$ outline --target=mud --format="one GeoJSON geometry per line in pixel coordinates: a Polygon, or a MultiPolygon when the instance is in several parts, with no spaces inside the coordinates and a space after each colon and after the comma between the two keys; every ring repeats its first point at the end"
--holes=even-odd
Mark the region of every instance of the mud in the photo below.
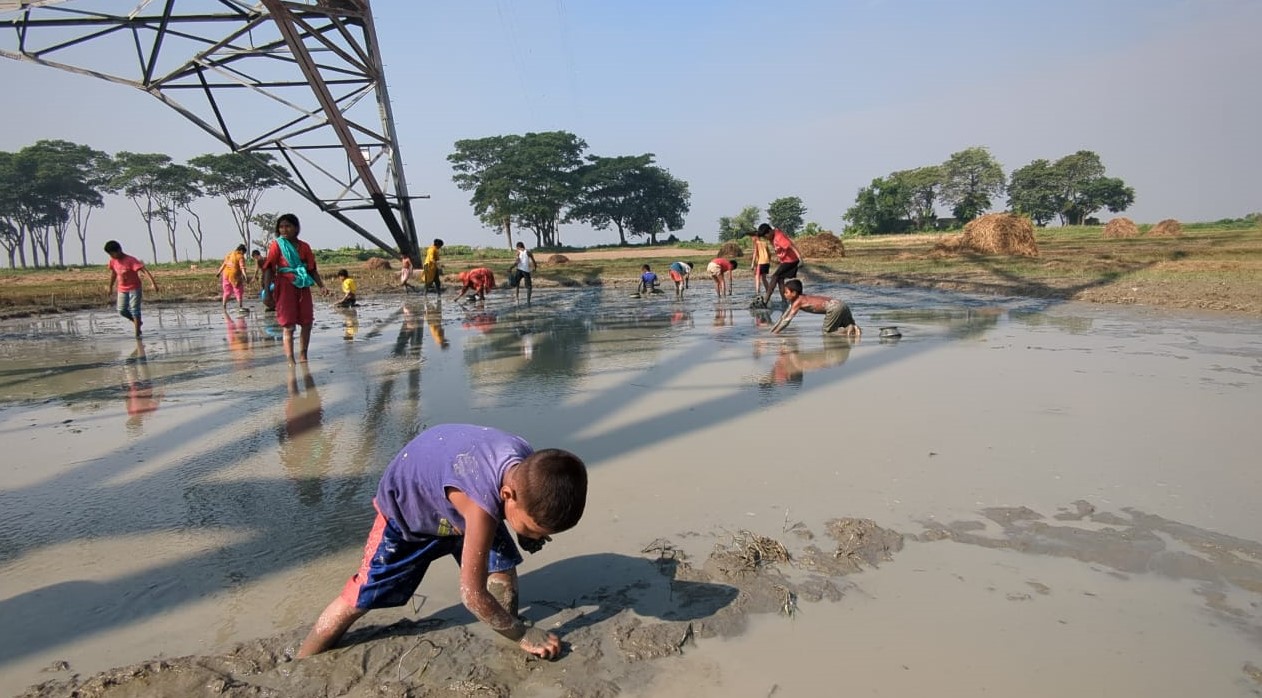
{"type": "MultiPolygon", "coordinates": [[[[524,616],[563,637],[563,656],[552,662],[534,659],[480,626],[462,608],[445,608],[426,618],[365,627],[349,633],[340,648],[300,661],[290,659],[303,629],[240,644],[226,654],[153,660],[84,677],[45,681],[30,688],[20,698],[138,698],[142,696],[226,696],[232,698],[299,696],[393,696],[419,698],[543,695],[601,698],[619,695],[625,687],[645,684],[669,668],[654,660],[680,655],[700,641],[742,634],[750,615],[778,613],[788,617],[802,611],[797,602],[841,601],[846,588],[845,577],[889,560],[902,547],[903,535],[866,520],[845,518],[825,522],[825,533],[836,545],[828,552],[813,544],[798,549],[793,543],[816,537],[803,523],[795,524],[789,542],[743,530],[733,534],[716,534],[713,551],[696,567],[675,540],[657,538],[636,557],[603,554],[559,562],[528,576],[531,588],[548,588],[547,578],[581,569],[601,569],[614,586],[598,586],[589,593],[561,604],[554,600],[534,600],[524,616]]],[[[48,668],[55,673],[74,670],[64,660],[48,668]]]]}
{"type": "MultiPolygon", "coordinates": [[[[1034,555],[1072,558],[1122,578],[1147,573],[1192,583],[1193,592],[1202,599],[1205,608],[1220,622],[1236,628],[1262,646],[1262,558],[1262,543],[1214,532],[1126,507],[1121,514],[1097,510],[1092,504],[1079,499],[1049,518],[1026,507],[995,507],[981,510],[985,521],[925,522],[925,530],[917,539],[924,541],[946,540],[993,549],[1006,549],[1034,555]]],[[[1051,592],[1042,584],[1033,587],[1042,594],[1051,592]]]]}

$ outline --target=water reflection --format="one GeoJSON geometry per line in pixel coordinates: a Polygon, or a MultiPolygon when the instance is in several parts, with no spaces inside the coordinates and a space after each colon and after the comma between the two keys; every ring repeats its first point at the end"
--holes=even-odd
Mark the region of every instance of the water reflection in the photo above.
{"type": "Polygon", "coordinates": [[[251,341],[245,315],[234,316],[226,311],[223,314],[229,351],[237,368],[248,366],[251,354],[251,341]]]}
{"type": "Polygon", "coordinates": [[[150,373],[147,354],[143,343],[138,337],[134,350],[124,362],[124,370],[127,414],[126,429],[129,435],[134,436],[141,434],[144,421],[147,417],[158,409],[162,396],[161,391],[155,391],[154,384],[150,373]]]}
{"type": "Polygon", "coordinates": [[[978,337],[995,327],[1005,312],[1002,307],[921,308],[886,310],[870,314],[870,324],[892,325],[922,323],[941,326],[946,328],[949,335],[961,339],[978,337]]]}
{"type": "Polygon", "coordinates": [[[307,365],[297,367],[289,364],[287,378],[287,397],[284,409],[284,421],[277,430],[281,464],[286,475],[296,486],[299,502],[311,506],[321,503],[325,477],[329,474],[332,463],[332,446],[337,429],[326,435],[323,424],[324,408],[317,384],[307,365]]]}
{"type": "Polygon", "coordinates": [[[353,341],[358,333],[360,325],[358,312],[357,308],[353,307],[338,308],[337,311],[342,317],[343,321],[343,339],[347,341],[353,341]]]}
{"type": "Polygon", "coordinates": [[[775,340],[759,338],[754,340],[754,357],[759,357],[765,352],[774,347],[777,355],[770,372],[758,383],[765,388],[784,385],[795,387],[802,386],[805,373],[838,366],[845,363],[850,356],[851,348],[861,340],[857,338],[841,337],[828,335],[822,337],[823,347],[816,349],[802,350],[797,337],[788,337],[782,340],[775,340]]]}

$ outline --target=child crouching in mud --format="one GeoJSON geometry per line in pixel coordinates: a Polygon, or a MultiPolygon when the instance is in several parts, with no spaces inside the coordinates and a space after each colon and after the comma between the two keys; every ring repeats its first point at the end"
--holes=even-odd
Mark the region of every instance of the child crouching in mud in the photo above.
{"type": "Polygon", "coordinates": [[[489,427],[465,424],[446,424],[427,429],[407,444],[386,467],[372,503],[377,512],[358,572],[347,581],[339,595],[327,606],[295,654],[298,659],[331,649],[355,621],[371,609],[403,606],[410,600],[432,561],[450,554],[460,567],[461,600],[475,617],[531,655],[547,659],[557,657],[562,649],[557,635],[526,625],[518,616],[517,567],[523,560],[509,533],[510,527],[525,550],[537,553],[553,534],[575,527],[584,511],[588,479],[584,463],[576,455],[560,449],[535,450],[521,437],[489,427]]]}
{"type": "Polygon", "coordinates": [[[785,298],[790,305],[780,319],[771,329],[771,334],[777,334],[788,326],[795,315],[800,311],[825,315],[822,331],[828,334],[840,331],[851,337],[859,337],[861,333],[847,304],[840,300],[824,296],[803,294],[803,287],[800,280],[790,279],[784,283],[785,298]]]}

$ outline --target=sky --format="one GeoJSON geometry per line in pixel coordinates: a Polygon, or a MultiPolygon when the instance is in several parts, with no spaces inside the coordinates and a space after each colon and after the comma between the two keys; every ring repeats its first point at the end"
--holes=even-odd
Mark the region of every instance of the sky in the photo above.
{"type": "MultiPolygon", "coordinates": [[[[421,241],[440,236],[448,243],[499,246],[504,239],[478,222],[446,159],[456,140],[551,130],[568,130],[588,142],[588,154],[608,156],[654,153],[658,164],[691,186],[691,210],[679,238],[717,240],[719,218],[787,196],[802,197],[810,220],[839,233],[858,189],[889,172],[944,162],[952,153],[974,146],[986,146],[1008,173],[1038,158],[1055,159],[1082,149],[1098,152],[1110,176],[1121,178],[1136,191],[1136,203],[1124,214],[1140,222],[1212,220],[1262,211],[1262,95],[1257,78],[1262,62],[1262,0],[823,0],[749,1],[465,0],[454,2],[375,0],[373,11],[410,194],[430,196],[413,204],[421,241]]],[[[166,152],[180,161],[225,147],[138,89],[0,57],[0,84],[22,98],[7,100],[0,150],[14,151],[43,139],[67,139],[107,151],[166,152]]],[[[265,195],[260,211],[293,211],[303,218],[303,238],[318,248],[369,244],[300,198],[281,189],[265,195]]],[[[150,257],[142,220],[129,200],[112,198],[94,217],[89,242],[115,238],[150,257]]],[[[208,199],[197,207],[209,224],[206,255],[216,259],[237,242],[226,205],[208,199]]],[[[617,233],[566,224],[560,238],[572,245],[616,243],[617,233]]],[[[136,3],[80,0],[73,5],[125,7],[136,3]]],[[[0,47],[13,48],[11,34],[0,36],[0,47]]]]}

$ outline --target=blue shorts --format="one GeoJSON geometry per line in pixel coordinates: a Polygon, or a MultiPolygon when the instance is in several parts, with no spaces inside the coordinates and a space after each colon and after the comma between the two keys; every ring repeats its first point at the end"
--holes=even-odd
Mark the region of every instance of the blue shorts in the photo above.
{"type": "MultiPolygon", "coordinates": [[[[431,562],[446,555],[452,555],[460,565],[464,536],[427,536],[420,540],[404,540],[402,532],[394,521],[386,518],[379,511],[365,546],[364,554],[359,571],[346,582],[340,595],[343,600],[361,610],[405,606],[420,584],[431,562]]],[[[488,573],[505,572],[521,564],[523,559],[505,524],[501,522],[495,534],[489,555],[488,573]]]]}
{"type": "Polygon", "coordinates": [[[138,286],[136,289],[127,291],[118,291],[116,307],[119,314],[130,321],[141,317],[142,291],[138,286]]]}

